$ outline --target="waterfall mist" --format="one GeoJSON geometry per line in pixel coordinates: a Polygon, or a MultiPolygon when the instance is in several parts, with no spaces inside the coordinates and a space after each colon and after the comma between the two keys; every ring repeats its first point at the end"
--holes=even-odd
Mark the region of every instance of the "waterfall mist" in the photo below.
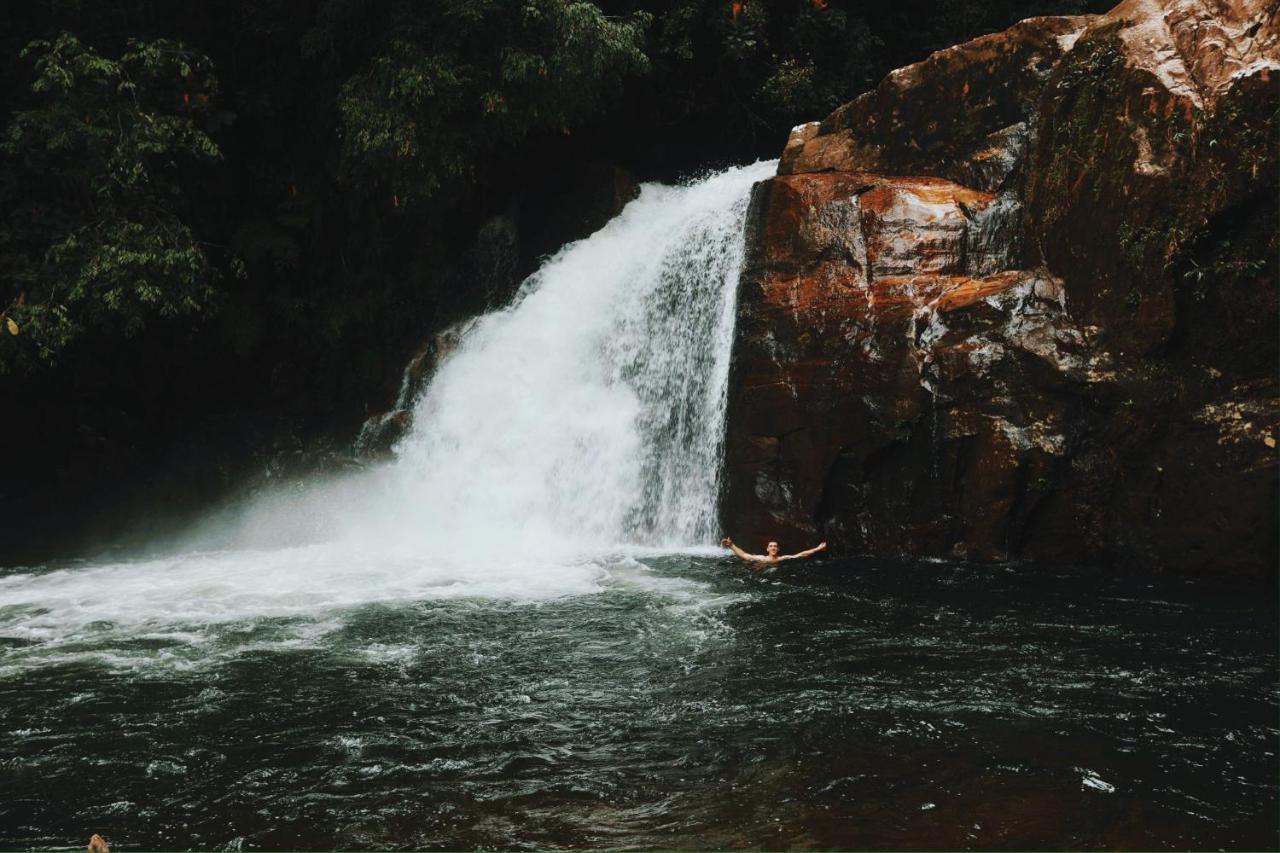
{"type": "Polygon", "coordinates": [[[614,221],[587,239],[566,247],[527,281],[511,307],[482,318],[434,376],[415,406],[413,430],[396,446],[397,461],[389,472],[392,505],[363,530],[441,547],[559,550],[630,544],[676,546],[709,543],[715,535],[718,481],[737,280],[743,253],[743,226],[750,186],[774,171],[769,163],[726,171],[687,187],[648,186],[614,221]]]}
{"type": "Polygon", "coordinates": [[[561,556],[630,547],[682,548],[714,544],[727,386],[745,216],[752,184],[773,174],[775,162],[726,170],[685,186],[643,185],[639,197],[594,235],[564,247],[525,282],[510,306],[471,321],[457,348],[439,366],[413,404],[413,426],[394,448],[394,461],[357,475],[295,483],[252,501],[211,525],[231,547],[301,546],[323,541],[351,546],[361,554],[452,557],[561,556]]]}

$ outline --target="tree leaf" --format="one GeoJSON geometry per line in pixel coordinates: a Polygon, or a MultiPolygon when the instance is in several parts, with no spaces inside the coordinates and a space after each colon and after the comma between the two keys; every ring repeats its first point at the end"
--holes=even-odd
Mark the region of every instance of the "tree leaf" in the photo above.
{"type": "Polygon", "coordinates": [[[17,336],[20,331],[18,324],[11,318],[7,318],[6,325],[9,332],[12,336],[17,336]]]}

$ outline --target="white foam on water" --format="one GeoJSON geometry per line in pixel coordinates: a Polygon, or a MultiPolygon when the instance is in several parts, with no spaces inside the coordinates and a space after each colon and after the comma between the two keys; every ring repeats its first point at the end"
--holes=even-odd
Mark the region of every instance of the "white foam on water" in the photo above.
{"type": "MultiPolygon", "coordinates": [[[[114,636],[198,645],[212,636],[200,627],[275,618],[320,620],[323,614],[370,604],[465,598],[535,601],[600,592],[618,572],[636,585],[634,565],[620,559],[665,552],[715,553],[716,510],[737,283],[743,255],[743,230],[751,185],[774,174],[776,162],[727,170],[681,188],[647,184],[619,216],[591,237],[565,247],[526,282],[511,306],[478,319],[415,404],[414,426],[396,447],[393,463],[358,474],[287,485],[215,521],[219,535],[192,538],[186,551],[159,559],[115,562],[0,577],[0,636],[67,654],[114,636]],[[214,538],[226,548],[189,550],[214,538]]],[[[655,576],[644,582],[686,595],[687,583],[655,576]]]]}
{"type": "MultiPolygon", "coordinates": [[[[343,543],[322,544],[270,550],[191,554],[159,560],[119,563],[0,578],[0,636],[51,647],[70,643],[99,643],[123,636],[187,643],[207,642],[210,635],[194,628],[267,619],[312,618],[325,613],[375,603],[399,603],[469,597],[532,601],[598,591],[603,570],[589,560],[548,562],[517,555],[505,561],[459,560],[422,555],[407,557],[368,552],[343,543]]],[[[314,636],[276,640],[277,645],[293,639],[312,640],[314,636]]]]}

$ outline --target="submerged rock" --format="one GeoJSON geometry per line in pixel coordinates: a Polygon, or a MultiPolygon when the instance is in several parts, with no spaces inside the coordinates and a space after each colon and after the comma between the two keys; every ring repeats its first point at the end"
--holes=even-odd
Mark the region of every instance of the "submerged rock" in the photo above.
{"type": "Polygon", "coordinates": [[[777,177],[756,187],[749,223],[730,397],[723,510],[727,528],[796,541],[822,534],[847,551],[881,554],[1272,571],[1277,561],[1276,200],[1276,121],[1280,47],[1276,16],[1257,0],[1228,4],[1196,0],[1129,0],[1104,16],[1032,19],[893,72],[878,88],[791,134],[777,177]]]}

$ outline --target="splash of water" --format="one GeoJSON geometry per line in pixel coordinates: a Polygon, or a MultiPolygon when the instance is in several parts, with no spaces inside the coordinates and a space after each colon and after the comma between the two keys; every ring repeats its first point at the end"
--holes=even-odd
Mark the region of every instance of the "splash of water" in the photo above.
{"type": "Polygon", "coordinates": [[[727,379],[749,186],[773,172],[772,162],[726,171],[684,188],[647,185],[620,216],[590,238],[566,247],[526,283],[512,306],[481,319],[431,381],[414,409],[414,429],[396,446],[398,460],[390,473],[394,510],[364,531],[449,550],[489,547],[542,553],[626,544],[678,546],[709,542],[714,537],[727,379]]]}

